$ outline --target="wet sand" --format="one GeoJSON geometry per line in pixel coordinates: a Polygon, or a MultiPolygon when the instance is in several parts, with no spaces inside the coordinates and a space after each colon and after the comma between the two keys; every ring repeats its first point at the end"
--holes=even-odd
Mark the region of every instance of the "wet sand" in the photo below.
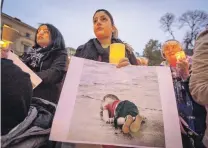
{"type": "Polygon", "coordinates": [[[133,66],[120,69],[116,69],[114,65],[110,66],[108,64],[102,63],[94,64],[94,62],[86,60],[83,69],[82,76],[78,90],[77,98],[75,104],[68,137],[69,141],[78,141],[82,143],[114,144],[117,145],[145,146],[150,147],[165,147],[164,128],[161,105],[160,98],[158,81],[155,66],[147,70],[146,68],[133,66]],[[140,114],[147,118],[145,123],[141,127],[140,131],[137,133],[126,135],[122,134],[120,130],[116,130],[113,126],[105,123],[101,120],[100,115],[100,104],[103,97],[109,93],[114,94],[118,96],[121,100],[129,100],[135,103],[139,109],[140,114]],[[106,72],[111,70],[111,73],[106,72]]]}

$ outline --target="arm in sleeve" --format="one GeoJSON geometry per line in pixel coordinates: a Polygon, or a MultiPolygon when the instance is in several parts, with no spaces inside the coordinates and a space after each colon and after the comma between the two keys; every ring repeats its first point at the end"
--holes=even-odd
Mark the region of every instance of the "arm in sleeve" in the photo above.
{"type": "Polygon", "coordinates": [[[43,81],[43,83],[48,84],[55,84],[61,81],[63,78],[66,72],[67,61],[68,59],[67,53],[61,53],[56,55],[54,60],[49,69],[41,71],[42,72],[38,72],[36,73],[43,81]]]}
{"type": "Polygon", "coordinates": [[[196,42],[195,45],[192,67],[192,73],[190,79],[190,86],[189,84],[191,94],[196,102],[202,105],[207,105],[208,103],[208,30],[207,30],[202,33],[201,33],[196,42]]]}
{"type": "Polygon", "coordinates": [[[109,122],[109,113],[107,109],[104,109],[103,112],[103,119],[105,122],[109,122]]]}

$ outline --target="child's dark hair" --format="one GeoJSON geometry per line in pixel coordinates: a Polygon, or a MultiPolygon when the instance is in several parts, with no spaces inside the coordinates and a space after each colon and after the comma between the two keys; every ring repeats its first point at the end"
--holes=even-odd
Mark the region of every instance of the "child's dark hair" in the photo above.
{"type": "Polygon", "coordinates": [[[110,94],[108,94],[103,97],[103,101],[105,101],[106,98],[110,98],[114,100],[119,100],[119,99],[116,95],[110,94]]]}

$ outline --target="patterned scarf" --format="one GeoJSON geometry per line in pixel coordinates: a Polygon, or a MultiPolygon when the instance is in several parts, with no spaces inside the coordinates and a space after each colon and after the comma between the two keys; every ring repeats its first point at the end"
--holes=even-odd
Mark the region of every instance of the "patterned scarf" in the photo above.
{"type": "Polygon", "coordinates": [[[26,54],[26,59],[25,59],[27,64],[29,64],[32,68],[36,68],[40,67],[40,65],[44,58],[48,56],[47,55],[53,50],[49,47],[51,46],[44,48],[40,48],[34,49],[36,48],[30,48],[26,54]]]}

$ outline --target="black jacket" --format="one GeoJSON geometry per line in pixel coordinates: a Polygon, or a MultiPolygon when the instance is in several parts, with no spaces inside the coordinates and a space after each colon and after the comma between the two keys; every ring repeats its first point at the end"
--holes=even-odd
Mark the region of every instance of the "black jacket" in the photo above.
{"type": "MultiPolygon", "coordinates": [[[[102,48],[102,47],[97,39],[90,39],[86,44],[79,46],[77,50],[76,51],[75,56],[78,57],[87,59],[92,60],[98,61],[105,62],[109,63],[109,48],[107,49],[102,48]],[[99,61],[99,57],[100,55],[101,59],[99,61]]],[[[126,49],[126,56],[129,60],[129,62],[133,65],[138,65],[137,62],[136,58],[134,54],[129,52],[130,51],[126,49]]],[[[124,43],[121,40],[117,39],[112,39],[112,43],[124,43]]]]}
{"type": "Polygon", "coordinates": [[[190,95],[189,84],[189,79],[186,80],[188,81],[183,81],[179,78],[173,80],[174,84],[174,86],[177,102],[178,110],[181,117],[188,123],[189,127],[199,134],[201,135],[202,134],[205,132],[206,126],[205,119],[206,121],[206,111],[205,107],[200,105],[195,102],[191,94],[190,95]],[[189,118],[192,117],[194,118],[189,118]]]}
{"type": "Polygon", "coordinates": [[[34,89],[33,94],[34,97],[38,97],[44,99],[45,99],[54,103],[57,103],[59,99],[60,94],[62,87],[62,83],[64,79],[67,70],[66,66],[67,66],[68,57],[67,50],[65,49],[56,49],[50,51],[43,57],[41,62],[39,68],[33,69],[35,68],[31,67],[27,60],[29,55],[29,53],[28,53],[24,55],[23,54],[22,61],[29,67],[43,80],[41,84],[34,89]]]}
{"type": "Polygon", "coordinates": [[[183,85],[188,97],[189,97],[192,102],[193,110],[193,115],[195,118],[195,131],[200,134],[204,134],[206,127],[206,119],[207,113],[205,107],[195,102],[191,94],[190,95],[189,84],[189,78],[187,81],[182,83],[182,85],[183,85]]]}
{"type": "Polygon", "coordinates": [[[21,68],[14,64],[12,60],[6,59],[1,58],[1,135],[7,134],[10,130],[16,126],[21,122],[24,120],[28,113],[31,101],[32,95],[32,85],[29,74],[24,72],[21,68]]]}

